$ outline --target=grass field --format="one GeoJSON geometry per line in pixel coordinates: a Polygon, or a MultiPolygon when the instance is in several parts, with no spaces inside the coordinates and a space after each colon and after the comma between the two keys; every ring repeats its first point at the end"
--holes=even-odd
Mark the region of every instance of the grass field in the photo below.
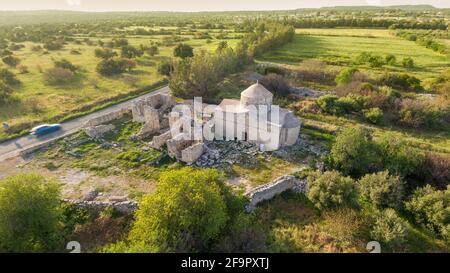
{"type": "Polygon", "coordinates": [[[384,57],[388,54],[392,54],[396,56],[397,60],[397,65],[393,66],[386,65],[381,68],[371,68],[367,66],[361,66],[362,69],[377,74],[385,71],[400,72],[407,72],[412,74],[421,79],[429,78],[434,76],[450,66],[450,62],[446,56],[435,52],[430,49],[420,46],[411,41],[407,41],[395,36],[391,35],[388,30],[368,29],[297,29],[294,41],[282,47],[263,56],[260,61],[267,61],[277,63],[282,63],[292,65],[299,65],[300,62],[307,59],[316,58],[324,61],[336,69],[352,65],[355,57],[362,52],[369,52],[384,57]],[[407,70],[401,66],[401,60],[406,57],[412,57],[417,67],[407,70]]]}
{"type": "MultiPolygon", "coordinates": [[[[99,101],[127,94],[132,90],[151,85],[164,79],[157,71],[158,63],[172,55],[174,46],[159,46],[159,54],[152,57],[146,54],[136,59],[137,66],[132,72],[112,77],[103,77],[96,72],[96,67],[100,60],[94,56],[94,50],[100,46],[94,45],[69,43],[62,50],[43,52],[45,51],[36,52],[31,49],[38,44],[30,42],[24,42],[24,47],[14,53],[28,69],[28,73],[21,74],[17,69],[8,68],[17,75],[22,84],[14,89],[13,95],[14,99],[11,103],[0,106],[0,122],[6,122],[13,127],[23,124],[33,124],[47,121],[60,116],[70,115],[87,105],[94,105],[99,101]],[[46,84],[44,80],[44,72],[53,66],[53,62],[65,58],[80,67],[80,71],[76,76],[75,80],[68,84],[57,86],[46,84]],[[73,54],[74,49],[80,54],[73,54]]],[[[206,39],[196,39],[191,35],[181,35],[182,38],[186,38],[186,43],[194,47],[195,51],[203,49],[210,51],[215,50],[219,42],[224,40],[213,39],[208,42],[206,39]]],[[[133,36],[127,37],[130,44],[135,46],[144,45],[149,45],[151,41],[157,42],[162,40],[162,34],[152,36],[133,36]]],[[[90,38],[94,43],[98,40],[109,41],[111,37],[100,37],[90,38]]],[[[228,46],[233,46],[240,40],[236,39],[227,39],[228,46]]],[[[7,138],[8,134],[0,129],[0,139],[7,138]]],[[[87,38],[81,35],[75,37],[78,41],[87,38]]],[[[7,67],[2,63],[0,67],[7,67]]]]}

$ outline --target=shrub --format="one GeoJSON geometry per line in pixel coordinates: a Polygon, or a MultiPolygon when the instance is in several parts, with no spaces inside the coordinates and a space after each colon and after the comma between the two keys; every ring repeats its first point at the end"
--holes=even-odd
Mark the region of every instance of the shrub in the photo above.
{"type": "Polygon", "coordinates": [[[328,209],[335,209],[340,207],[355,206],[357,197],[357,189],[354,180],[349,177],[345,177],[336,171],[328,171],[321,174],[313,174],[308,177],[308,183],[309,189],[307,193],[307,196],[317,208],[321,210],[328,209]]]}
{"type": "Polygon", "coordinates": [[[136,67],[136,63],[132,60],[123,58],[119,59],[120,58],[112,58],[110,59],[105,59],[100,62],[97,66],[97,72],[103,75],[108,76],[117,75],[126,72],[127,70],[129,71],[136,67]]]}
{"type": "Polygon", "coordinates": [[[414,60],[412,58],[408,57],[407,57],[403,59],[402,62],[403,67],[408,68],[414,68],[415,64],[414,66],[414,60]]]}
{"type": "Polygon", "coordinates": [[[366,108],[368,102],[368,98],[369,97],[352,94],[347,94],[349,95],[339,98],[336,102],[335,110],[336,108],[340,112],[350,113],[353,112],[359,112],[363,109],[366,108]]]}
{"type": "Polygon", "coordinates": [[[450,155],[446,154],[440,154],[429,152],[425,154],[425,155],[421,165],[416,170],[415,174],[420,180],[430,184],[435,187],[441,189],[445,189],[450,183],[450,155]]]}
{"type": "Polygon", "coordinates": [[[170,75],[174,69],[172,63],[168,61],[164,61],[158,64],[158,66],[157,71],[158,69],[158,73],[162,74],[160,75],[170,76],[170,75]]]}
{"type": "Polygon", "coordinates": [[[264,76],[260,81],[260,83],[266,88],[277,96],[287,96],[290,92],[290,88],[289,84],[286,79],[282,76],[277,74],[271,74],[264,76]]]}
{"type": "Polygon", "coordinates": [[[129,59],[139,57],[143,55],[143,51],[142,50],[130,45],[126,45],[121,48],[121,54],[122,58],[127,58],[129,59]]]}
{"type": "Polygon", "coordinates": [[[423,101],[412,99],[406,98],[401,101],[400,105],[400,109],[398,113],[398,117],[399,123],[408,127],[416,128],[427,127],[437,127],[445,122],[442,118],[448,115],[448,108],[444,105],[440,105],[436,103],[427,101],[423,101]]]}
{"type": "Polygon", "coordinates": [[[335,80],[336,84],[341,85],[350,83],[354,74],[359,70],[355,68],[346,68],[342,70],[341,70],[339,74],[336,76],[335,80]]]}
{"type": "Polygon", "coordinates": [[[372,137],[369,131],[361,127],[352,128],[348,127],[338,133],[335,141],[332,146],[329,156],[326,163],[331,167],[339,170],[346,175],[359,176],[369,172],[373,170],[377,170],[379,166],[379,159],[376,154],[376,146],[371,142],[372,137]]]}
{"type": "Polygon", "coordinates": [[[63,42],[59,41],[49,41],[44,44],[44,48],[47,50],[51,50],[51,51],[55,50],[59,50],[63,48],[64,46],[63,42]]]}
{"type": "Polygon", "coordinates": [[[395,175],[406,176],[411,174],[415,172],[420,165],[423,160],[423,155],[416,149],[412,147],[405,142],[399,139],[397,136],[387,133],[380,137],[381,138],[377,141],[377,145],[384,168],[389,170],[390,173],[395,175]]]}
{"type": "Polygon", "coordinates": [[[0,181],[0,251],[9,252],[38,252],[55,251],[61,242],[62,236],[62,211],[60,207],[59,192],[58,184],[52,181],[46,181],[43,176],[35,174],[22,174],[8,177],[0,181]]]}
{"type": "Polygon", "coordinates": [[[396,56],[392,54],[388,54],[387,56],[386,54],[385,61],[388,65],[394,66],[396,63],[396,56]]]}
{"type": "Polygon", "coordinates": [[[154,56],[158,54],[159,54],[159,50],[158,47],[153,45],[154,46],[151,46],[146,49],[146,53],[150,56],[154,56]]]}
{"type": "Polygon", "coordinates": [[[98,48],[96,49],[95,50],[95,56],[98,58],[105,59],[109,59],[117,56],[117,52],[114,51],[110,49],[106,48],[98,48]]]}
{"type": "Polygon", "coordinates": [[[55,85],[66,84],[73,80],[74,78],[74,74],[71,70],[58,67],[54,67],[47,70],[44,75],[44,79],[48,84],[55,85]]]}
{"type": "Polygon", "coordinates": [[[369,109],[363,110],[363,115],[366,121],[367,121],[374,124],[378,124],[382,121],[383,117],[383,112],[380,108],[376,107],[375,108],[371,108],[369,109]]]}
{"type": "Polygon", "coordinates": [[[73,72],[77,72],[75,71],[79,68],[78,67],[74,65],[69,61],[66,59],[62,59],[54,62],[55,67],[64,69],[69,70],[73,72]]]}
{"type": "Polygon", "coordinates": [[[316,100],[317,104],[322,111],[326,113],[333,114],[339,114],[343,112],[343,110],[338,103],[338,99],[340,98],[334,95],[325,95],[320,97],[316,100]]]}
{"type": "Polygon", "coordinates": [[[13,91],[11,87],[0,81],[0,104],[2,104],[8,102],[10,98],[12,91],[13,91]]]}
{"type": "Polygon", "coordinates": [[[399,176],[395,176],[389,175],[389,171],[385,171],[372,174],[367,174],[359,180],[359,187],[361,195],[376,205],[377,207],[382,208],[390,207],[393,208],[399,208],[402,203],[404,195],[404,183],[399,176]]]}
{"type": "Polygon", "coordinates": [[[20,82],[15,75],[15,74],[6,69],[0,69],[0,81],[3,81],[5,84],[10,85],[16,85],[20,84],[20,82]]]}
{"type": "Polygon", "coordinates": [[[11,55],[8,55],[4,57],[3,56],[2,60],[4,63],[12,67],[16,67],[20,62],[20,59],[11,55]]]}
{"type": "Polygon", "coordinates": [[[407,234],[407,225],[405,221],[397,215],[394,209],[386,209],[376,214],[374,224],[371,233],[372,239],[373,239],[381,243],[391,249],[402,247],[406,240],[407,234]]]}
{"type": "Polygon", "coordinates": [[[284,75],[285,73],[283,69],[279,67],[273,66],[267,66],[269,67],[265,67],[263,73],[265,75],[273,74],[284,75]]]}
{"type": "Polygon", "coordinates": [[[431,231],[441,235],[445,239],[450,242],[450,186],[448,186],[446,190],[441,191],[433,189],[429,184],[423,188],[416,189],[412,196],[411,200],[405,204],[407,210],[412,216],[415,222],[425,227],[431,231]]]}
{"type": "Polygon", "coordinates": [[[387,86],[397,89],[407,91],[411,91],[418,92],[423,90],[423,87],[421,85],[421,81],[417,78],[413,76],[411,76],[407,74],[384,74],[380,80],[380,83],[387,86]]]}
{"type": "Polygon", "coordinates": [[[194,56],[193,52],[193,48],[189,45],[180,43],[174,49],[174,53],[173,53],[175,57],[185,58],[194,56]]]}
{"type": "Polygon", "coordinates": [[[205,248],[211,240],[216,238],[224,227],[228,218],[226,205],[219,184],[221,179],[216,170],[194,170],[190,168],[185,168],[180,170],[166,172],[161,175],[155,193],[145,196],[141,201],[138,209],[135,214],[135,220],[129,235],[130,244],[143,245],[152,252],[195,251],[199,251],[205,248]]]}

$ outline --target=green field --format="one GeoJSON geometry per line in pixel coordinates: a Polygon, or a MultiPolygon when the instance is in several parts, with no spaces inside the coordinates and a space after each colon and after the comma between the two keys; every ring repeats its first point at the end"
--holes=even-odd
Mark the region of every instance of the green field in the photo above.
{"type": "MultiPolygon", "coordinates": [[[[0,122],[6,122],[12,126],[29,127],[34,124],[76,113],[87,106],[94,106],[103,101],[128,94],[133,90],[151,85],[161,81],[164,77],[157,72],[158,63],[172,56],[174,46],[159,46],[159,54],[152,57],[146,54],[141,57],[136,58],[137,66],[132,72],[112,77],[106,77],[99,75],[96,71],[96,67],[100,60],[94,56],[94,49],[101,47],[96,44],[98,40],[108,41],[113,37],[108,35],[88,39],[94,44],[83,42],[89,37],[82,35],[74,36],[81,44],[70,42],[62,50],[43,52],[45,51],[32,51],[33,47],[40,44],[29,42],[22,43],[25,47],[14,52],[14,56],[20,58],[21,64],[28,68],[28,73],[20,73],[18,69],[7,67],[16,75],[22,84],[14,89],[13,95],[14,101],[0,106],[0,122]],[[81,69],[76,76],[75,80],[69,84],[55,86],[45,83],[44,78],[45,71],[54,66],[53,62],[65,58],[81,69]],[[74,54],[75,50],[79,54],[74,54]]],[[[213,39],[209,40],[203,39],[196,39],[191,35],[180,35],[184,42],[194,47],[194,51],[203,50],[212,51],[216,49],[219,42],[225,40],[213,39]]],[[[135,46],[144,45],[148,46],[152,42],[161,42],[165,35],[153,35],[151,36],[127,36],[129,44],[135,46]]],[[[237,39],[227,39],[228,46],[234,46],[239,40],[237,39]]],[[[0,129],[0,139],[4,139],[8,135],[0,129]]],[[[1,62],[0,68],[7,66],[1,62]]],[[[115,50],[120,56],[120,50],[115,50]]],[[[230,37],[237,34],[233,33],[230,37]]]]}
{"type": "Polygon", "coordinates": [[[388,54],[392,54],[396,56],[397,60],[397,65],[393,66],[386,65],[381,68],[373,69],[367,66],[361,66],[361,68],[374,73],[381,73],[386,70],[394,72],[406,72],[410,73],[421,79],[429,78],[434,76],[450,66],[448,58],[444,55],[435,52],[430,49],[420,46],[411,41],[407,41],[395,36],[391,35],[388,30],[368,29],[297,29],[294,41],[272,52],[265,54],[261,60],[270,62],[297,65],[304,60],[314,58],[319,59],[336,68],[346,67],[352,64],[355,57],[362,52],[369,52],[384,57],[388,54]],[[407,70],[401,66],[401,60],[406,57],[412,57],[416,66],[414,69],[407,70]]]}

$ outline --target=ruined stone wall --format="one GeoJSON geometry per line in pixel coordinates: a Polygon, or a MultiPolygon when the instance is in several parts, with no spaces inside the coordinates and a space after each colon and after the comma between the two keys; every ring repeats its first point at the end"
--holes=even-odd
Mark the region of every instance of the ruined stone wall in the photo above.
{"type": "Polygon", "coordinates": [[[115,202],[109,201],[105,202],[97,201],[90,201],[76,200],[64,199],[63,202],[69,203],[79,208],[82,208],[90,210],[96,210],[96,211],[111,207],[116,210],[122,213],[127,214],[131,214],[136,210],[137,206],[137,202],[133,201],[125,201],[115,202]]]}
{"type": "Polygon", "coordinates": [[[184,163],[190,164],[194,163],[203,153],[205,148],[204,149],[204,144],[201,142],[190,146],[185,149],[181,151],[181,161],[186,162],[184,163]]]}
{"type": "Polygon", "coordinates": [[[300,180],[295,177],[291,175],[286,175],[280,177],[269,183],[254,189],[246,194],[250,201],[250,202],[246,207],[246,211],[250,212],[255,208],[257,204],[263,201],[272,199],[275,196],[285,191],[289,190],[293,190],[297,192],[306,192],[307,184],[306,180],[300,180]]]}
{"type": "Polygon", "coordinates": [[[149,144],[149,146],[155,149],[161,149],[162,146],[172,137],[171,132],[170,130],[158,136],[154,136],[152,140],[149,144]]]}
{"type": "Polygon", "coordinates": [[[112,121],[122,118],[126,114],[130,113],[130,109],[125,108],[117,111],[112,112],[96,117],[93,118],[87,121],[84,125],[84,127],[88,127],[97,126],[102,124],[109,123],[112,121]]]}

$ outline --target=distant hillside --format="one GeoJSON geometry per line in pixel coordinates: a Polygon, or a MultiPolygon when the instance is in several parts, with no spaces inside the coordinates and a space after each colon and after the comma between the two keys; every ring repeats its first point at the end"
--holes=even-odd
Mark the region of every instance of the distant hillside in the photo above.
{"type": "Polygon", "coordinates": [[[324,7],[320,9],[333,10],[338,10],[342,11],[349,10],[377,10],[390,9],[394,9],[408,11],[415,11],[432,10],[436,10],[437,8],[431,5],[395,5],[391,6],[344,6],[324,7]]]}

